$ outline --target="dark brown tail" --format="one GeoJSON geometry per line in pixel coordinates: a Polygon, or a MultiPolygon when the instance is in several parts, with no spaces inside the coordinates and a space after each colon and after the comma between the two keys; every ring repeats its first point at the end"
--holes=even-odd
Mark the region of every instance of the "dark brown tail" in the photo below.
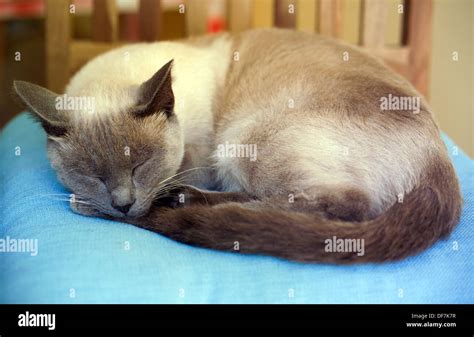
{"type": "Polygon", "coordinates": [[[413,191],[406,195],[402,203],[396,203],[379,217],[369,221],[354,223],[328,219],[320,215],[281,210],[268,206],[250,208],[248,204],[229,203],[211,207],[207,206],[195,206],[172,210],[155,209],[147,219],[135,224],[188,244],[220,250],[270,255],[292,260],[308,262],[342,263],[380,262],[400,259],[420,252],[430,246],[438,240],[450,234],[459,220],[462,201],[456,176],[450,162],[433,163],[423,181],[413,191]],[[359,251],[327,252],[327,242],[333,238],[350,240],[364,239],[364,255],[359,251]]]}

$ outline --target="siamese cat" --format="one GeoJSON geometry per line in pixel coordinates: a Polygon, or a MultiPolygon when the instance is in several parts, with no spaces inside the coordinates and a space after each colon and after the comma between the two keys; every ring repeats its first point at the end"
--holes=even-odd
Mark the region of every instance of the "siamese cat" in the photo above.
{"type": "Polygon", "coordinates": [[[451,233],[460,218],[462,200],[457,178],[429,106],[412,85],[358,48],[312,34],[285,30],[266,29],[173,42],[162,42],[128,45],[96,57],[75,74],[63,96],[33,84],[15,81],[14,90],[47,132],[47,154],[60,180],[76,196],[70,207],[77,213],[122,221],[156,232],[190,245],[243,253],[262,254],[303,262],[336,263],[380,262],[400,259],[420,252],[451,233]],[[364,255],[350,249],[328,250],[328,242],[335,240],[364,240],[364,255]],[[62,100],[90,99],[94,102],[92,111],[62,100]]]}

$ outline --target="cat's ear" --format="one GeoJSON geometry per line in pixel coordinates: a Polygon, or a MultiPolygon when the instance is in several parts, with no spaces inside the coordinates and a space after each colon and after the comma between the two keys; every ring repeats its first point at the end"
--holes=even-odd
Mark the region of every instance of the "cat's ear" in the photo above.
{"type": "Polygon", "coordinates": [[[13,88],[20,99],[28,108],[33,117],[39,121],[48,135],[55,137],[63,136],[67,131],[67,124],[64,115],[56,110],[56,102],[59,95],[43,87],[24,81],[14,81],[13,88]]]}
{"type": "Polygon", "coordinates": [[[174,104],[174,95],[172,89],[172,82],[171,71],[173,60],[171,60],[162,67],[148,80],[139,86],[139,95],[138,106],[134,113],[139,117],[143,117],[158,113],[165,113],[168,118],[173,114],[174,104]]]}

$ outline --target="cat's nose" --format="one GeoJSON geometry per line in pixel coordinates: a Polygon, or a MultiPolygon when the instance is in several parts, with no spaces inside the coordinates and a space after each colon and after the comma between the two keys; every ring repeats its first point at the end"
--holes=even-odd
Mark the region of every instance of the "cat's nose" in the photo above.
{"type": "Polygon", "coordinates": [[[122,205],[124,206],[113,205],[114,208],[124,214],[127,214],[133,204],[134,203],[129,203],[131,204],[122,205]]]}
{"type": "Polygon", "coordinates": [[[113,208],[125,214],[128,213],[128,212],[134,203],[135,202],[135,198],[130,188],[124,187],[125,186],[120,186],[116,188],[111,192],[112,202],[111,204],[113,208]]]}

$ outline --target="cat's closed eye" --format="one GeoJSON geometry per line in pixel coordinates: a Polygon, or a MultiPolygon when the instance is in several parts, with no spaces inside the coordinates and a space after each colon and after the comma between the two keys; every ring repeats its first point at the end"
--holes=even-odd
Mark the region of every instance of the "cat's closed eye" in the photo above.
{"type": "Polygon", "coordinates": [[[143,166],[148,160],[143,160],[145,161],[142,161],[134,166],[132,169],[132,176],[134,176],[135,172],[136,174],[137,169],[143,166]]]}

